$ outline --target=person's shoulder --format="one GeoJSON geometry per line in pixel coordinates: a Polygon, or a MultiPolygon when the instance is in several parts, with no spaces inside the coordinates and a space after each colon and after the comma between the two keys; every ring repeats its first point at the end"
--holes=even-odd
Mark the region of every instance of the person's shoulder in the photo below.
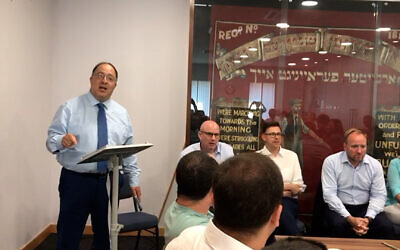
{"type": "Polygon", "coordinates": [[[389,166],[389,167],[391,166],[395,167],[400,168],[400,158],[395,158],[391,160],[389,166]]]}
{"type": "Polygon", "coordinates": [[[297,154],[293,151],[282,147],[280,149],[280,153],[285,156],[289,157],[293,157],[298,158],[297,154]]]}
{"type": "Polygon", "coordinates": [[[180,233],[178,237],[174,238],[166,247],[165,249],[194,249],[194,245],[198,238],[202,237],[205,231],[206,227],[206,225],[196,225],[198,226],[194,226],[187,228],[180,233]]]}
{"type": "Polygon", "coordinates": [[[219,143],[221,146],[221,148],[228,148],[233,150],[233,147],[231,145],[224,142],[219,142],[219,143]]]}
{"type": "Polygon", "coordinates": [[[378,168],[382,168],[382,166],[380,162],[378,160],[367,154],[364,157],[364,162],[370,163],[369,164],[373,167],[378,168]]]}
{"type": "Polygon", "coordinates": [[[127,113],[127,112],[126,108],[117,102],[112,99],[110,99],[109,102],[109,104],[111,108],[120,112],[122,112],[127,113]]]}
{"type": "Polygon", "coordinates": [[[323,163],[323,168],[329,167],[333,167],[340,162],[345,161],[345,152],[343,151],[341,151],[330,155],[326,157],[323,163]]]}
{"type": "Polygon", "coordinates": [[[188,154],[194,151],[199,150],[200,150],[200,143],[198,142],[196,143],[194,143],[189,145],[182,150],[180,154],[180,158],[181,158],[187,154],[188,154]]]}

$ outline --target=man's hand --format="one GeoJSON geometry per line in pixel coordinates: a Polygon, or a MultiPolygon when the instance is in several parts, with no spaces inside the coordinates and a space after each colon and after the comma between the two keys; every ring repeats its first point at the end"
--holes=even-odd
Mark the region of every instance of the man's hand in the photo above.
{"type": "Polygon", "coordinates": [[[68,133],[64,135],[61,142],[62,146],[67,148],[71,148],[75,145],[77,144],[77,140],[75,136],[72,134],[68,133]]]}
{"type": "Polygon", "coordinates": [[[141,190],[140,186],[131,186],[131,190],[133,197],[137,197],[140,203],[141,201],[141,190]]]}
{"type": "Polygon", "coordinates": [[[365,234],[367,233],[369,229],[368,226],[369,222],[368,218],[362,218],[358,217],[348,216],[346,219],[349,223],[351,225],[352,229],[356,234],[360,236],[365,234]]]}
{"type": "Polygon", "coordinates": [[[284,190],[283,195],[286,196],[290,196],[298,194],[300,192],[301,186],[299,184],[291,183],[284,183],[284,190]]]}

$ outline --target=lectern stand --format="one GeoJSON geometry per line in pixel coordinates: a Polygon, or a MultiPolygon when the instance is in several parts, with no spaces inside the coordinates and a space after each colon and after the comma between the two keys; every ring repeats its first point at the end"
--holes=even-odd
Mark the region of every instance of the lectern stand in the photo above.
{"type": "Polygon", "coordinates": [[[122,168],[123,158],[125,158],[153,146],[153,144],[146,143],[146,144],[125,145],[111,146],[107,145],[95,151],[84,156],[79,163],[87,163],[108,160],[108,169],[113,171],[112,194],[111,217],[111,250],[118,250],[118,234],[121,228],[121,225],[119,225],[117,220],[118,212],[118,188],[119,168],[122,168]]]}

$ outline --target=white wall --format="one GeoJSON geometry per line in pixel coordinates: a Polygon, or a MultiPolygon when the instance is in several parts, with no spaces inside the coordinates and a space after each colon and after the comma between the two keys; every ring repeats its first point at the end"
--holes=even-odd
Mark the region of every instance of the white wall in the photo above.
{"type": "MultiPolygon", "coordinates": [[[[128,109],[133,122],[135,143],[152,142],[154,147],[138,154],[138,161],[143,172],[140,179],[143,195],[143,208],[158,215],[176,164],[178,154],[184,143],[186,112],[188,39],[189,21],[189,2],[185,0],[131,0],[99,0],[95,1],[85,0],[42,0],[38,1],[0,1],[1,30],[0,45],[1,105],[3,109],[3,117],[0,127],[1,155],[3,164],[0,179],[0,204],[1,228],[0,241],[3,249],[17,249],[30,240],[49,223],[56,223],[58,212],[58,194],[57,189],[60,167],[53,156],[45,150],[46,130],[58,106],[67,99],[88,91],[91,69],[97,62],[105,60],[113,62],[121,74],[113,98],[128,109]]],[[[122,203],[122,210],[126,210],[132,205],[122,203]]]]}

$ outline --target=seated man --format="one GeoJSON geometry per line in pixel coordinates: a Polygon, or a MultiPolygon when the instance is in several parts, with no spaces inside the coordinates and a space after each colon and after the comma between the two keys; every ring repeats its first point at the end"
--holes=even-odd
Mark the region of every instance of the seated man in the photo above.
{"type": "Polygon", "coordinates": [[[213,156],[219,164],[226,160],[234,155],[232,147],[228,144],[219,141],[220,134],[220,130],[219,125],[215,122],[210,120],[206,120],[208,121],[203,122],[198,133],[198,135],[200,142],[192,144],[187,147],[181,152],[180,157],[182,157],[187,154],[191,152],[196,150],[200,150],[205,152],[213,156]]]}
{"type": "Polygon", "coordinates": [[[344,151],[339,152],[329,156],[325,160],[323,164],[321,178],[324,201],[328,204],[328,208],[325,214],[333,237],[353,237],[362,236],[370,238],[387,238],[389,239],[393,237],[393,226],[383,212],[386,196],[386,190],[382,166],[377,160],[366,154],[367,144],[367,138],[365,133],[358,129],[352,128],[346,131],[344,135],[344,151]]]}
{"type": "Polygon", "coordinates": [[[256,152],[268,156],[276,163],[281,172],[284,184],[282,203],[282,212],[280,217],[279,226],[276,230],[276,234],[285,235],[299,235],[297,224],[298,203],[297,198],[299,193],[304,191],[304,185],[299,161],[296,153],[290,150],[285,149],[281,147],[282,137],[282,133],[278,122],[265,122],[262,126],[262,133],[261,138],[265,144],[264,148],[256,152]]]}
{"type": "Polygon", "coordinates": [[[283,183],[281,174],[275,163],[270,159],[259,154],[253,153],[244,153],[227,160],[218,167],[214,173],[212,186],[214,197],[215,217],[205,226],[194,226],[183,231],[178,237],[174,239],[167,245],[166,250],[177,249],[216,249],[220,250],[245,249],[261,249],[269,236],[279,224],[279,219],[281,208],[280,202],[283,190],[283,183]]]}
{"type": "Polygon", "coordinates": [[[177,199],[170,206],[167,210],[164,217],[165,229],[165,238],[166,244],[172,239],[178,236],[182,231],[188,227],[196,225],[206,225],[213,216],[208,210],[213,203],[213,196],[211,188],[212,180],[212,174],[218,165],[216,161],[206,153],[201,151],[194,151],[184,156],[178,163],[176,170],[177,194],[177,199]]]}

